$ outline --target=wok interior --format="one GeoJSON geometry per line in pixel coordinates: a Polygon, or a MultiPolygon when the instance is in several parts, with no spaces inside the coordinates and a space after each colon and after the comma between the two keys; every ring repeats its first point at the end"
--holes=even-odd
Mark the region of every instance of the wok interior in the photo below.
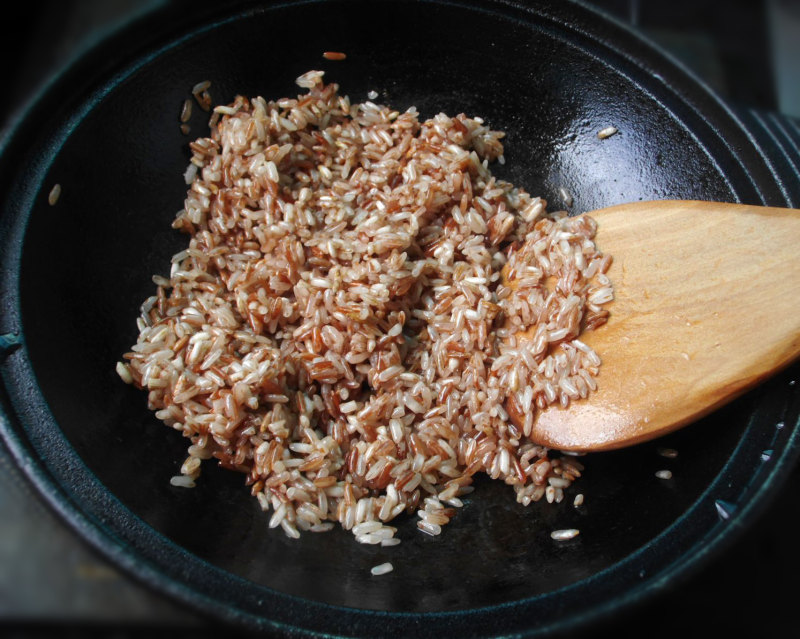
{"type": "Polygon", "coordinates": [[[189,137],[179,132],[179,111],[193,84],[208,79],[215,104],[228,102],[238,93],[270,99],[300,93],[293,79],[311,68],[321,68],[355,103],[375,89],[381,101],[402,110],[414,104],[425,117],[441,112],[482,116],[493,128],[505,130],[506,165],[492,167],[496,174],[548,199],[551,210],[560,208],[559,187],[573,194],[573,213],[638,199],[681,198],[732,200],[735,187],[720,172],[724,162],[636,83],[603,60],[589,55],[552,26],[533,29],[500,15],[417,3],[378,23],[360,3],[290,7],[254,13],[225,22],[169,48],[114,86],[79,123],[57,156],[42,190],[60,182],[63,194],[55,208],[42,197],[32,214],[24,245],[21,282],[24,327],[29,353],[39,384],[61,430],[95,477],[137,516],[194,557],[164,564],[161,569],[179,579],[185,563],[198,559],[253,584],[323,603],[387,611],[441,611],[487,606],[547,593],[600,572],[651,542],[698,498],[728,459],[753,410],[748,398],[665,440],[585,459],[586,471],[562,504],[517,505],[511,488],[492,481],[477,481],[477,490],[439,537],[429,538],[415,530],[415,516],[399,520],[401,545],[394,548],[364,547],[342,530],[290,539],[266,526],[270,515],[261,512],[239,475],[207,464],[195,490],[172,488],[168,479],[179,471],[187,441],[157,421],[146,408],[146,395],[120,382],[114,364],[135,341],[138,307],[154,290],[151,274],[169,275],[169,257],[186,246],[189,239],[169,227],[183,200],[188,140],[207,131],[204,113],[195,105],[189,137]],[[562,528],[580,528],[580,536],[568,542],[553,542],[549,532],[562,528]],[[391,560],[395,572],[381,578],[370,577],[370,566],[391,560]],[[669,461],[656,455],[657,446],[674,446],[681,454],[669,461]],[[601,141],[595,133],[612,124],[621,133],[601,141]],[[347,61],[326,61],[322,52],[346,51],[347,61]],[[673,481],[656,480],[655,470],[671,467],[673,481]],[[577,510],[570,504],[577,491],[585,494],[585,505],[577,510]]]}

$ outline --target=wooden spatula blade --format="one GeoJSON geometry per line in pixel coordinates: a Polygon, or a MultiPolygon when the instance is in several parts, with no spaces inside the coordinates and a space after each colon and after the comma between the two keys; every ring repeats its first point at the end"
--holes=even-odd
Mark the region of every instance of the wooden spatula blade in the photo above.
{"type": "Polygon", "coordinates": [[[572,403],[566,410],[555,406],[542,410],[534,424],[532,440],[557,449],[583,451],[618,448],[658,437],[701,417],[749,389],[795,359],[800,352],[800,211],[752,206],[688,201],[664,201],[628,204],[590,213],[598,222],[597,245],[615,258],[609,274],[616,290],[609,323],[582,337],[602,358],[597,390],[586,399],[572,403]]]}

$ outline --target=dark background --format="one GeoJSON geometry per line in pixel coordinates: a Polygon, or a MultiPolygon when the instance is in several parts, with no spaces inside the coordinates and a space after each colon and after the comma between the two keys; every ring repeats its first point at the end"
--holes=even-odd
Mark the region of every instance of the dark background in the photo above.
{"type": "MultiPolygon", "coordinates": [[[[130,581],[80,542],[43,506],[11,464],[6,453],[0,449],[0,635],[9,637],[54,636],[136,636],[164,632],[202,637],[224,632],[225,636],[240,636],[130,581]]],[[[800,118],[800,1],[708,0],[595,0],[588,2],[637,29],[682,62],[734,107],[760,109],[800,118]]],[[[796,637],[795,610],[800,570],[800,547],[796,541],[800,468],[793,473],[763,518],[730,549],[688,582],[676,584],[664,597],[583,632],[581,636],[624,636],[671,637],[678,633],[764,636],[774,632],[796,637]]],[[[0,45],[5,53],[3,98],[0,102],[0,127],[5,127],[52,73],[108,29],[156,3],[139,0],[64,0],[57,2],[30,1],[16,5],[16,13],[0,17],[0,45]]]]}

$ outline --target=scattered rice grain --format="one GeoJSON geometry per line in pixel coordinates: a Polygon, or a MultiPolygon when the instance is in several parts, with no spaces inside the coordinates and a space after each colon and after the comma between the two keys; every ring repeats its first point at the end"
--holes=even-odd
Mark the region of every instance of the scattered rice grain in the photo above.
{"type": "Polygon", "coordinates": [[[597,136],[600,139],[605,139],[617,133],[618,129],[612,126],[608,126],[598,131],[597,136]]]}
{"type": "Polygon", "coordinates": [[[389,562],[377,565],[371,568],[371,574],[375,576],[386,574],[393,571],[393,565],[389,562]]]}
{"type": "Polygon", "coordinates": [[[551,532],[551,538],[555,540],[560,541],[569,540],[574,538],[579,535],[579,529],[563,529],[561,530],[556,530],[551,532]]]}
{"type": "Polygon", "coordinates": [[[573,203],[573,198],[570,192],[563,187],[559,188],[559,195],[566,208],[572,207],[573,203]]]}
{"type": "Polygon", "coordinates": [[[183,103],[180,115],[180,122],[185,123],[190,119],[192,111],[192,103],[190,99],[186,99],[183,103]]]}
{"type": "Polygon", "coordinates": [[[56,183],[52,188],[48,196],[48,202],[50,206],[55,206],[58,201],[60,197],[62,188],[60,184],[56,183]]]}
{"type": "Polygon", "coordinates": [[[179,475],[171,477],[170,482],[171,485],[176,487],[191,488],[195,487],[195,483],[192,478],[184,475],[179,475]]]}

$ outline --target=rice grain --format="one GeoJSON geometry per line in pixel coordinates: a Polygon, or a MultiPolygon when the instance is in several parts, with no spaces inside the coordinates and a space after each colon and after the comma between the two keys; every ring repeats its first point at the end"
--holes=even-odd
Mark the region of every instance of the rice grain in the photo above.
{"type": "Polygon", "coordinates": [[[386,574],[393,571],[393,565],[389,562],[377,565],[371,568],[371,573],[373,576],[377,576],[381,575],[386,574]]]}
{"type": "Polygon", "coordinates": [[[557,541],[563,541],[572,539],[579,535],[579,529],[563,529],[551,532],[551,538],[557,541]]]}
{"type": "Polygon", "coordinates": [[[60,198],[62,188],[60,184],[56,183],[52,188],[48,195],[48,202],[50,206],[55,206],[60,198]]]}
{"type": "Polygon", "coordinates": [[[608,126],[598,131],[597,136],[600,139],[605,139],[617,133],[618,129],[612,126],[608,126]]]}

